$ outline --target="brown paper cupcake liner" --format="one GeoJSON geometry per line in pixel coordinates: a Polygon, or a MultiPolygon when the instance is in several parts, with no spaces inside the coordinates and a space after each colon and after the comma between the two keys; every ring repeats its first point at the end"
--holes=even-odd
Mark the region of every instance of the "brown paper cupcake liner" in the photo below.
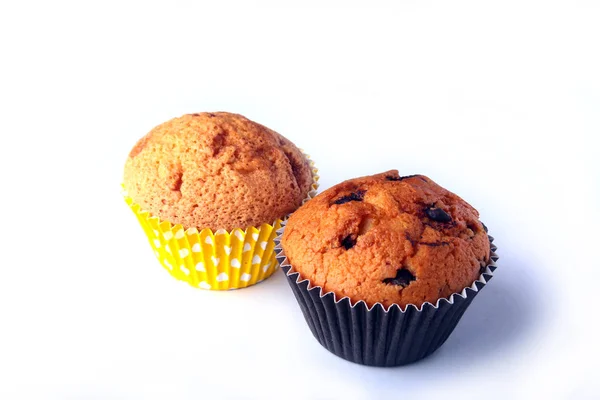
{"type": "Polygon", "coordinates": [[[488,236],[491,246],[490,261],[484,271],[472,285],[446,298],[438,299],[435,304],[427,302],[420,307],[408,304],[403,310],[397,303],[386,308],[378,302],[369,308],[363,300],[353,304],[347,296],[338,300],[333,292],[324,292],[322,287],[313,285],[293,270],[280,244],[286,221],[275,237],[276,257],[300,306],[306,321],[313,335],[321,345],[334,354],[351,362],[370,366],[391,367],[412,363],[430,355],[445,342],[474,298],[493,276],[498,258],[492,236],[488,236]]]}

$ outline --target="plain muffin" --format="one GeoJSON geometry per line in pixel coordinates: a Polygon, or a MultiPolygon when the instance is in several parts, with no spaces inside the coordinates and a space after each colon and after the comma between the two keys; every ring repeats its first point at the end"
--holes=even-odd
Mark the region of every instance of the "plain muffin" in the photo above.
{"type": "Polygon", "coordinates": [[[188,114],[168,121],[156,127],[138,141],[129,154],[124,168],[124,188],[133,201],[156,217],[187,228],[234,229],[271,223],[296,209],[306,197],[312,184],[311,168],[305,155],[292,143],[281,135],[240,115],[223,112],[188,114]]]}
{"type": "Polygon", "coordinates": [[[337,298],[349,297],[352,302],[364,301],[370,306],[378,302],[387,307],[395,303],[403,307],[409,304],[419,306],[426,302],[435,304],[437,300],[460,292],[474,282],[482,272],[489,260],[490,245],[485,226],[480,222],[478,212],[464,200],[422,175],[400,176],[396,170],[376,175],[349,180],[330,188],[303,205],[290,217],[280,243],[293,269],[314,285],[322,287],[324,293],[334,292],[337,298]]]}

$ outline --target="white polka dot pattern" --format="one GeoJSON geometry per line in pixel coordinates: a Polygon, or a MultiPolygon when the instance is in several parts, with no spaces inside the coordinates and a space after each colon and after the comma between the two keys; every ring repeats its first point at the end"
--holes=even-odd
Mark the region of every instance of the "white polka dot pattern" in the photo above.
{"type": "Polygon", "coordinates": [[[231,234],[225,231],[215,234],[207,229],[201,231],[185,230],[180,225],[172,226],[140,211],[136,205],[130,206],[137,215],[149,237],[149,241],[158,259],[168,272],[178,279],[183,280],[196,287],[209,290],[224,290],[242,288],[256,283],[272,275],[277,270],[273,266],[278,266],[271,243],[281,225],[279,220],[273,225],[266,224],[257,228],[252,227],[245,231],[236,229],[231,234]]]}
{"type": "Polygon", "coordinates": [[[216,280],[217,282],[221,282],[229,280],[228,274],[224,272],[221,273],[216,276],[216,280]]]}
{"type": "Polygon", "coordinates": [[[204,289],[209,290],[211,289],[211,285],[204,281],[200,281],[202,282],[199,282],[198,287],[204,289]]]}
{"type": "MultiPolygon", "coordinates": [[[[226,290],[246,287],[266,279],[276,271],[279,266],[275,258],[274,243],[276,232],[281,226],[281,219],[271,224],[264,224],[259,227],[250,227],[246,230],[234,229],[231,233],[221,229],[213,232],[209,229],[199,230],[195,228],[185,229],[180,225],[172,225],[167,221],[162,221],[143,210],[125,194],[125,200],[138,219],[158,260],[173,277],[188,282],[191,286],[207,290],[226,290]]],[[[314,197],[316,192],[318,176],[313,168],[313,184],[307,199],[314,197]]]]}

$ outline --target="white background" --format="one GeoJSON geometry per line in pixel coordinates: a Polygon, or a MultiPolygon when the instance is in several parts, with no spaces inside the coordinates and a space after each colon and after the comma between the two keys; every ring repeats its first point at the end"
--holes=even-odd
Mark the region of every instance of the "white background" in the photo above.
{"type": "Polygon", "coordinates": [[[446,398],[600,398],[597,289],[600,174],[596,137],[600,132],[600,4],[596,1],[455,1],[384,1],[365,9],[357,2],[294,2],[284,6],[259,2],[200,4],[173,1],[166,5],[100,2],[93,4],[3,2],[0,8],[0,239],[0,398],[88,399],[309,398],[313,399],[446,398]],[[385,369],[357,366],[331,355],[314,340],[281,273],[253,288],[224,293],[195,290],[169,277],[157,263],[135,219],[120,196],[120,180],[126,155],[137,139],[159,123],[184,113],[219,110],[239,112],[280,132],[311,154],[320,169],[323,189],[347,178],[397,168],[401,174],[424,173],[477,207],[499,246],[500,268],[443,347],[428,359],[408,367],[385,369]]]}

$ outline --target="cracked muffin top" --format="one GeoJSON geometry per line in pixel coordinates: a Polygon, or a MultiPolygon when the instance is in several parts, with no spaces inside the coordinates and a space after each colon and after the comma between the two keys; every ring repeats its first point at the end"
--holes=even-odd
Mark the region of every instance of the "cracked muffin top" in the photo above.
{"type": "Polygon", "coordinates": [[[240,115],[223,112],[190,114],[172,119],[156,127],[138,141],[129,154],[124,168],[124,186],[130,197],[144,209],[163,220],[188,228],[233,229],[271,223],[297,209],[309,192],[312,182],[311,168],[306,157],[294,144],[279,134],[240,115]]]}
{"type": "Polygon", "coordinates": [[[328,189],[300,207],[289,219],[281,243],[292,269],[315,285],[323,287],[324,292],[335,292],[337,300],[348,296],[353,303],[362,300],[370,306],[381,302],[386,308],[396,303],[403,308],[410,303],[419,307],[425,302],[433,303],[454,293],[459,293],[476,280],[489,260],[490,246],[485,226],[480,222],[478,212],[461,198],[436,184],[423,175],[399,176],[398,171],[392,170],[381,174],[349,180],[328,189]]]}

